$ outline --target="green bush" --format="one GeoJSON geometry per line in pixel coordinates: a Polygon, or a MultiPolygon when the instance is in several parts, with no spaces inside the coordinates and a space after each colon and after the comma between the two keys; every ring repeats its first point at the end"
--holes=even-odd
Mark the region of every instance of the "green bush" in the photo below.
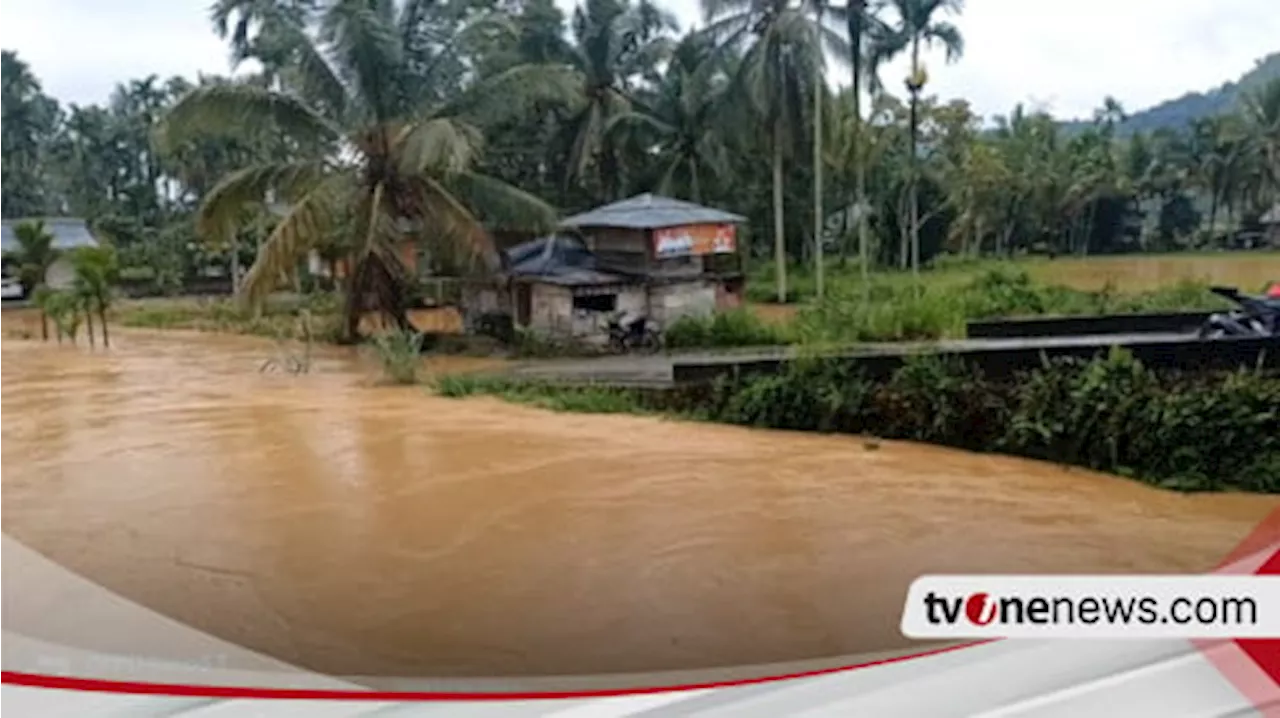
{"type": "Polygon", "coordinates": [[[987,382],[981,373],[957,358],[925,353],[908,359],[876,393],[876,433],[884,437],[914,440],[980,450],[992,446],[999,438],[1005,422],[1004,409],[998,386],[987,382]]]}
{"type": "Polygon", "coordinates": [[[716,387],[715,409],[711,418],[731,423],[783,429],[858,432],[866,427],[865,420],[872,393],[872,384],[851,372],[845,364],[816,358],[793,361],[782,374],[757,378],[738,386],[723,382],[716,387]]]}

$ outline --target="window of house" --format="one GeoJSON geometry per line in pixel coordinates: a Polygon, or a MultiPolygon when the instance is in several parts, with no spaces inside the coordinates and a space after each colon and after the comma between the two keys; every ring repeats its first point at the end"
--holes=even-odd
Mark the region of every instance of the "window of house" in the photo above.
{"type": "Polygon", "coordinates": [[[573,301],[573,310],[580,310],[598,312],[612,312],[616,310],[617,304],[617,294],[600,294],[596,295],[574,296],[573,301]]]}

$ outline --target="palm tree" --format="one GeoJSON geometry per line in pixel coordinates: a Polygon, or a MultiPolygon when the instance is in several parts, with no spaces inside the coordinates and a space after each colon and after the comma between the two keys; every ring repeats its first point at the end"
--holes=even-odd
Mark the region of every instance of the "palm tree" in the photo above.
{"type": "Polygon", "coordinates": [[[97,313],[102,334],[104,348],[109,346],[109,334],[106,315],[111,303],[111,289],[119,280],[119,262],[114,248],[108,245],[78,248],[71,255],[75,276],[74,282],[75,292],[84,302],[91,346],[93,342],[93,312],[97,313]]]}
{"type": "MultiPolygon", "coordinates": [[[[817,55],[817,61],[813,63],[812,93],[813,97],[813,129],[812,138],[814,183],[813,187],[814,195],[814,236],[815,288],[817,297],[821,299],[825,292],[824,260],[825,248],[823,240],[825,221],[823,209],[823,163],[822,141],[823,133],[822,106],[826,97],[823,68],[823,54],[820,50],[817,55]]],[[[824,18],[824,11],[828,10],[825,0],[812,0],[808,3],[814,12],[813,29],[813,43],[815,47],[822,48],[822,29],[824,18]]]]}
{"type": "MultiPolygon", "coordinates": [[[[11,259],[18,268],[18,279],[27,293],[33,295],[46,286],[49,269],[59,257],[59,251],[53,247],[54,236],[46,230],[43,221],[26,221],[18,224],[13,231],[18,246],[11,254],[11,259]]],[[[41,316],[42,340],[48,340],[48,327],[47,314],[42,306],[41,316]]]]}
{"type": "Polygon", "coordinates": [[[1263,161],[1263,179],[1269,187],[1272,201],[1280,200],[1280,78],[1275,78],[1248,96],[1245,102],[1244,114],[1250,128],[1250,133],[1263,161]]]}
{"type": "Polygon", "coordinates": [[[317,10],[320,30],[296,33],[279,90],[252,83],[221,83],[196,88],[171,109],[159,134],[165,145],[209,133],[245,136],[264,129],[285,138],[290,157],[266,159],[227,175],[204,199],[197,220],[202,234],[223,239],[245,221],[247,209],[280,215],[239,289],[244,299],[257,306],[296,268],[309,250],[341,232],[350,269],[345,278],[345,337],[354,339],[363,313],[374,310],[401,327],[408,327],[405,305],[409,273],[398,248],[408,240],[428,247],[438,264],[454,261],[474,270],[476,258],[492,269],[498,257],[485,225],[495,223],[527,229],[546,229],[554,224],[554,210],[536,197],[471,170],[482,145],[476,121],[522,110],[533,102],[571,97],[575,78],[563,67],[519,66],[443,96],[431,73],[447,53],[441,51],[425,62],[420,52],[432,27],[421,16],[441,7],[427,0],[399,4],[388,0],[330,0],[317,10]]]}
{"type": "Polygon", "coordinates": [[[656,160],[658,173],[654,181],[655,190],[660,194],[685,197],[695,202],[703,201],[704,179],[720,179],[728,174],[728,152],[721,131],[726,110],[726,92],[728,88],[728,71],[707,35],[691,34],[684,37],[674,51],[663,80],[646,108],[624,112],[611,119],[608,125],[610,133],[626,130],[637,135],[656,160]]]}
{"type": "Polygon", "coordinates": [[[958,29],[951,23],[937,19],[939,15],[946,13],[960,13],[963,9],[963,0],[890,0],[889,4],[897,11],[896,24],[884,26],[873,41],[873,67],[904,52],[910,52],[911,68],[906,84],[910,95],[909,160],[910,168],[910,247],[912,271],[918,282],[919,262],[918,151],[918,114],[919,96],[928,79],[920,62],[920,50],[936,43],[943,45],[948,63],[957,59],[963,54],[963,39],[958,29]]]}
{"type": "Polygon", "coordinates": [[[850,143],[851,158],[855,173],[854,201],[863,294],[864,301],[868,300],[870,291],[868,237],[869,224],[866,216],[866,162],[863,156],[863,122],[861,106],[862,82],[867,69],[864,54],[864,42],[868,36],[877,36],[883,34],[883,26],[877,14],[883,5],[883,0],[877,0],[873,3],[866,0],[850,0],[846,9],[846,28],[850,44],[851,90],[853,109],[850,143]]]}
{"type": "Polygon", "coordinates": [[[633,78],[652,70],[669,55],[671,47],[666,32],[676,28],[674,17],[647,1],[631,7],[625,0],[588,0],[574,11],[572,26],[575,41],[569,58],[580,77],[579,108],[568,125],[572,138],[565,180],[583,183],[593,178],[599,191],[599,200],[616,200],[622,188],[619,177],[621,169],[616,149],[610,145],[608,131],[611,120],[632,111],[631,84],[633,78]]]}
{"type": "Polygon", "coordinates": [[[783,194],[783,161],[805,120],[803,106],[807,93],[821,91],[810,81],[815,75],[814,67],[822,63],[822,51],[816,38],[822,38],[822,47],[833,49],[843,57],[847,52],[847,43],[828,28],[810,21],[802,8],[793,7],[788,0],[703,0],[703,10],[709,24],[704,31],[718,42],[722,50],[736,52],[746,48],[734,78],[741,95],[754,115],[762,120],[771,148],[775,258],[779,302],[787,300],[785,228],[783,194]]]}

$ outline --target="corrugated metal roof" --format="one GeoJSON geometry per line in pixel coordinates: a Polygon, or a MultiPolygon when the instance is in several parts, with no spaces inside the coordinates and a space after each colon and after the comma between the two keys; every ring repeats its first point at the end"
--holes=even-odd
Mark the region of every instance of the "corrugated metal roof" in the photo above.
{"type": "Polygon", "coordinates": [[[571,228],[605,228],[654,229],[695,224],[741,223],[746,219],[738,215],[671,198],[646,193],[572,216],[562,221],[561,226],[571,228]]]}
{"type": "Polygon", "coordinates": [[[62,251],[87,246],[97,246],[98,242],[90,232],[85,220],[76,218],[25,218],[3,220],[0,235],[0,250],[7,252],[16,250],[19,246],[13,230],[21,223],[31,221],[43,221],[45,228],[53,237],[53,247],[62,251]]]}

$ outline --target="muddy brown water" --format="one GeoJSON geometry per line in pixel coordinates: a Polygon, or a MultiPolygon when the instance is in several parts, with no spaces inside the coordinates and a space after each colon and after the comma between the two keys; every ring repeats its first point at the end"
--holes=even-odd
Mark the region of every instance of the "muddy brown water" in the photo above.
{"type": "MultiPolygon", "coordinates": [[[[345,352],[325,350],[307,377],[257,372],[272,344],[249,338],[121,331],[108,352],[12,340],[3,341],[3,519],[5,532],[63,565],[135,601],[226,639],[307,667],[344,675],[494,676],[678,669],[827,657],[906,646],[897,628],[907,584],[925,572],[1192,572],[1210,569],[1280,502],[1276,496],[1174,495],[1124,480],[1035,462],[854,437],[796,434],[634,417],[557,414],[488,399],[448,400],[415,388],[372,387],[368,367],[345,352]]],[[[40,625],[17,627],[38,636],[40,625]]]]}

